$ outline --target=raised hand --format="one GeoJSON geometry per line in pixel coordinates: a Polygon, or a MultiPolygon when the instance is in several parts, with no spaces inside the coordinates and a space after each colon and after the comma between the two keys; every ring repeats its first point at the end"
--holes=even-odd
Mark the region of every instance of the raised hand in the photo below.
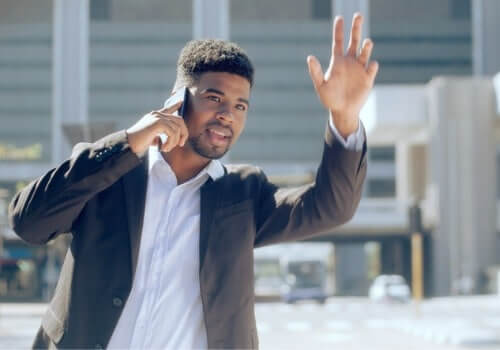
{"type": "Polygon", "coordinates": [[[363,18],[360,13],[356,13],[353,18],[350,39],[346,54],[344,54],[344,39],[343,18],[339,16],[335,18],[333,30],[332,49],[331,57],[327,71],[324,74],[318,59],[314,56],[308,56],[307,60],[310,76],[321,103],[330,111],[330,116],[341,136],[346,137],[357,130],[359,123],[359,113],[373,86],[378,69],[378,63],[374,61],[369,62],[374,44],[369,38],[363,41],[360,52],[358,50],[361,39],[362,25],[363,18]]]}
{"type": "Polygon", "coordinates": [[[179,101],[178,103],[170,107],[151,112],[143,116],[140,120],[127,130],[128,140],[130,147],[134,153],[141,155],[152,145],[158,145],[161,152],[168,152],[178,146],[183,147],[188,138],[188,131],[183,119],[181,117],[172,114],[180,108],[182,101],[179,101]],[[161,141],[160,134],[164,134],[169,137],[163,144],[161,141]]]}

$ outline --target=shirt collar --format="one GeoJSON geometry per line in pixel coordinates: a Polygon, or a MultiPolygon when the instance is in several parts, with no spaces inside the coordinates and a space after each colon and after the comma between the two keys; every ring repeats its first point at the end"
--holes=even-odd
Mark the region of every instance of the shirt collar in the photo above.
{"type": "MultiPolygon", "coordinates": [[[[214,181],[223,176],[225,172],[222,163],[218,160],[211,160],[208,164],[195,178],[198,178],[204,174],[208,174],[214,181]]],[[[168,163],[165,160],[159,151],[157,146],[151,146],[148,151],[149,163],[149,167],[148,171],[151,172],[155,166],[167,165],[169,167],[168,163]]]]}
{"type": "Polygon", "coordinates": [[[209,175],[214,181],[223,176],[225,172],[224,173],[224,168],[222,164],[219,160],[211,160],[205,169],[209,175]]]}

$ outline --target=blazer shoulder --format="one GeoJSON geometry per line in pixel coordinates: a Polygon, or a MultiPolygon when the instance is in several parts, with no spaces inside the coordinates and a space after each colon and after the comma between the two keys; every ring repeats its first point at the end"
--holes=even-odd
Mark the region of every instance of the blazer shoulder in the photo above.
{"type": "Polygon", "coordinates": [[[269,182],[262,169],[256,166],[245,164],[232,164],[228,165],[225,165],[227,171],[223,181],[225,187],[233,192],[241,191],[246,193],[250,196],[254,196],[259,193],[263,187],[269,182]]]}
{"type": "Polygon", "coordinates": [[[227,170],[227,174],[231,177],[236,177],[243,181],[248,181],[254,179],[261,179],[266,178],[262,169],[256,166],[247,164],[229,164],[225,166],[227,170]]]}
{"type": "Polygon", "coordinates": [[[91,143],[85,142],[76,143],[72,150],[71,157],[71,158],[75,158],[76,157],[85,150],[91,147],[92,147],[93,144],[91,143]]]}

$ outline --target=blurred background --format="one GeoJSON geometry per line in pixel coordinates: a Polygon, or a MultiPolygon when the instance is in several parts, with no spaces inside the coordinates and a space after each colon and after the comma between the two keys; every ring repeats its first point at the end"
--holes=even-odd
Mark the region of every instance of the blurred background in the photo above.
{"type": "Polygon", "coordinates": [[[499,207],[500,191],[500,130],[499,126],[500,70],[500,0],[204,0],[183,1],[143,0],[1,0],[0,5],[0,335],[0,346],[23,347],[30,343],[55,286],[70,237],[61,237],[47,246],[32,246],[21,242],[6,224],[7,206],[15,192],[66,158],[75,142],[95,140],[115,130],[126,128],[151,109],[160,107],[173,85],[178,51],[192,38],[215,37],[233,40],[246,50],[257,69],[246,130],[224,162],[251,163],[262,167],[273,181],[285,187],[311,182],[320,159],[327,114],[318,101],[307,72],[306,55],[315,54],[326,67],[330,56],[333,15],[344,15],[347,25],[357,10],[364,15],[364,35],[375,42],[373,57],[381,64],[375,87],[361,114],[368,136],[368,174],[360,206],[352,221],[312,241],[255,249],[255,272],[258,328],[262,347],[361,349],[365,347],[436,349],[483,346],[500,349],[500,222],[499,207]]]}

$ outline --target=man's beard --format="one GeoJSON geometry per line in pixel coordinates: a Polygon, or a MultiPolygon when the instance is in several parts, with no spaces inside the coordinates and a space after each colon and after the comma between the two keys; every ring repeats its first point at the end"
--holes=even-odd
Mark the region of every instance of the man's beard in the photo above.
{"type": "Polygon", "coordinates": [[[212,159],[220,159],[226,154],[229,149],[230,144],[228,143],[227,147],[224,149],[218,147],[205,144],[202,141],[202,133],[196,137],[190,138],[188,139],[188,143],[191,147],[195,153],[205,158],[212,159]]]}

